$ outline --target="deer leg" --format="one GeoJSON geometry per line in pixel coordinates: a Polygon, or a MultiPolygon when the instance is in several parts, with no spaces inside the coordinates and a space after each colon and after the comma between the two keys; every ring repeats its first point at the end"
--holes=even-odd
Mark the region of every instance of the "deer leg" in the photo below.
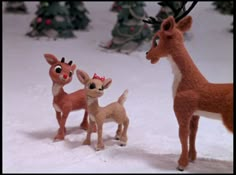
{"type": "MultiPolygon", "coordinates": [[[[89,127],[88,117],[88,113],[89,112],[85,111],[83,121],[81,122],[80,127],[85,130],[87,130],[89,127]]],[[[92,132],[96,132],[97,131],[95,123],[92,128],[92,132]]]]}
{"type": "Polygon", "coordinates": [[[98,138],[97,136],[97,142],[96,151],[98,151],[102,149],[104,149],[104,145],[102,137],[103,124],[104,123],[101,122],[97,123],[97,134],[98,138]]]}
{"type": "MultiPolygon", "coordinates": [[[[56,110],[56,117],[60,128],[61,115],[61,112],[57,112],[56,110]]],[[[64,126],[64,131],[66,134],[66,128],[64,126]]],[[[59,133],[59,130],[58,131],[59,133]]]]}
{"type": "Polygon", "coordinates": [[[224,126],[228,129],[229,132],[233,133],[234,132],[234,128],[233,117],[232,113],[230,114],[229,112],[228,115],[223,114],[222,117],[224,126]]]}
{"type": "Polygon", "coordinates": [[[234,124],[233,120],[234,121],[233,117],[234,115],[233,116],[234,111],[233,108],[234,110],[233,103],[234,105],[233,96],[233,90],[232,92],[228,94],[225,98],[225,102],[224,100],[225,105],[227,105],[227,108],[225,108],[222,114],[222,118],[224,126],[232,133],[234,132],[234,124]]]}
{"type": "Polygon", "coordinates": [[[92,121],[89,117],[89,127],[88,127],[86,139],[84,140],[83,145],[90,145],[91,143],[91,136],[92,130],[94,126],[95,125],[96,125],[94,121],[92,121]]]}
{"type": "Polygon", "coordinates": [[[193,115],[191,120],[190,123],[190,130],[189,145],[189,159],[190,161],[194,161],[196,159],[197,155],[196,149],[195,146],[196,135],[197,133],[199,120],[199,116],[195,115],[193,115]]]}
{"type": "Polygon", "coordinates": [[[182,151],[180,157],[178,161],[178,165],[179,164],[177,168],[178,170],[183,171],[184,169],[188,164],[188,144],[189,128],[189,122],[186,122],[179,125],[179,137],[181,144],[182,151]]]}
{"type": "Polygon", "coordinates": [[[60,128],[61,113],[62,112],[57,112],[56,110],[56,117],[60,128]]]}
{"type": "Polygon", "coordinates": [[[95,124],[94,124],[92,128],[92,132],[97,132],[97,128],[95,124]]]}
{"type": "Polygon", "coordinates": [[[89,112],[85,111],[83,119],[80,125],[80,126],[82,129],[87,130],[89,126],[88,121],[88,113],[89,112]]]}
{"type": "Polygon", "coordinates": [[[127,142],[128,138],[127,137],[127,131],[129,123],[129,119],[127,118],[126,118],[123,124],[124,127],[123,130],[120,140],[121,142],[120,146],[125,146],[127,142]]]}
{"type": "MultiPolygon", "coordinates": [[[[174,103],[174,107],[175,115],[176,115],[179,126],[179,137],[181,144],[182,151],[180,157],[178,161],[178,165],[177,169],[181,171],[183,171],[185,167],[187,167],[189,161],[188,156],[188,139],[190,132],[190,122],[192,118],[192,115],[198,104],[198,95],[192,90],[188,90],[190,91],[185,91],[177,93],[175,97],[174,103]]],[[[191,139],[195,138],[193,137],[193,135],[191,139]]]]}
{"type": "Polygon", "coordinates": [[[118,140],[120,139],[122,131],[122,124],[118,124],[118,127],[116,133],[115,139],[118,140]]]}
{"type": "Polygon", "coordinates": [[[65,132],[65,125],[69,112],[70,111],[67,111],[63,113],[60,123],[60,127],[58,133],[54,139],[55,140],[64,140],[65,132]]]}

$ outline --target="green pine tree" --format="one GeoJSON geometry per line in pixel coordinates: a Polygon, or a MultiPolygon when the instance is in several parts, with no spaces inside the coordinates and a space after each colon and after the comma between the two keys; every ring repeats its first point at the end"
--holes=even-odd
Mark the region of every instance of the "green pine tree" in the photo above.
{"type": "Polygon", "coordinates": [[[119,12],[121,9],[121,3],[123,2],[119,1],[114,1],[114,2],[110,10],[110,11],[115,12],[119,12]]]}
{"type": "Polygon", "coordinates": [[[220,12],[220,13],[225,14],[233,15],[233,5],[234,7],[233,1],[214,1],[212,4],[216,7],[214,8],[220,12]]]}
{"type": "Polygon", "coordinates": [[[25,35],[27,35],[31,37],[35,37],[46,36],[50,38],[54,38],[55,39],[59,37],[64,38],[68,38],[75,37],[75,36],[72,31],[73,27],[70,20],[69,15],[67,8],[61,5],[60,5],[59,1],[41,1],[36,12],[36,16],[33,20],[30,25],[33,29],[29,32],[25,35]]]}
{"type": "Polygon", "coordinates": [[[22,1],[7,1],[6,3],[5,12],[8,13],[21,13],[25,14],[28,13],[27,10],[27,8],[24,2],[22,1]]]}
{"type": "Polygon", "coordinates": [[[90,21],[91,20],[87,17],[87,13],[89,13],[89,12],[85,7],[83,2],[81,1],[67,1],[65,4],[68,9],[71,21],[74,29],[77,30],[81,29],[84,30],[88,25],[90,21]]]}
{"type": "MultiPolygon", "coordinates": [[[[233,15],[233,8],[234,4],[233,1],[214,1],[212,4],[214,5],[216,10],[220,12],[221,14],[228,15],[233,15]]],[[[233,22],[231,23],[232,27],[230,31],[233,33],[233,22]]]]}
{"type": "Polygon", "coordinates": [[[152,36],[152,33],[148,25],[144,23],[143,22],[142,20],[148,16],[144,10],[144,8],[145,4],[141,1],[120,1],[121,9],[118,14],[117,18],[117,22],[114,27],[112,31],[112,35],[113,37],[111,41],[110,40],[109,45],[105,46],[106,48],[110,49],[114,49],[122,52],[122,50],[128,53],[135,49],[145,40],[150,40],[152,36]]]}

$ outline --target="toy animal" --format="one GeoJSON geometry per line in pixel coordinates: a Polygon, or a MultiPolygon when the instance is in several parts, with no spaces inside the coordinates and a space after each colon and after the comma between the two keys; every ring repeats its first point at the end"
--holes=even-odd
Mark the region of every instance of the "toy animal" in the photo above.
{"type": "Polygon", "coordinates": [[[105,77],[99,77],[98,75],[94,74],[93,78],[90,78],[88,74],[85,72],[81,70],[77,70],[77,76],[80,82],[85,85],[85,89],[87,100],[88,109],[90,125],[88,130],[87,132],[87,136],[83,144],[88,145],[92,144],[91,143],[91,132],[93,125],[97,124],[97,143],[96,150],[99,150],[104,149],[104,145],[102,137],[103,127],[104,122],[106,122],[110,120],[115,122],[118,123],[118,129],[117,129],[115,138],[121,141],[121,146],[125,146],[127,142],[127,131],[129,123],[129,120],[125,110],[124,106],[123,106],[127,96],[128,90],[125,90],[123,94],[121,95],[117,101],[110,104],[104,107],[100,107],[98,103],[98,98],[102,96],[105,92],[103,90],[108,88],[111,85],[112,79],[109,78],[105,79],[105,77]],[[123,128],[122,130],[122,126],[123,124],[123,128]]]}
{"type": "Polygon", "coordinates": [[[153,64],[157,63],[161,57],[166,57],[172,65],[174,76],[173,90],[174,110],[179,126],[179,136],[182,147],[182,151],[179,159],[177,168],[181,171],[185,169],[190,161],[194,161],[197,156],[195,145],[195,141],[198,127],[199,116],[203,116],[212,118],[222,120],[224,125],[229,131],[233,133],[233,83],[223,84],[219,84],[211,83],[202,75],[189,54],[184,45],[183,33],[187,31],[191,28],[192,20],[191,16],[186,16],[176,23],[175,18],[171,16],[162,22],[160,30],[155,34],[151,49],[146,53],[146,57],[153,64]]]}
{"type": "MultiPolygon", "coordinates": [[[[83,109],[85,110],[84,117],[80,125],[81,128],[86,130],[88,127],[88,117],[86,99],[85,92],[84,88],[69,94],[64,91],[63,86],[71,82],[73,73],[76,68],[75,64],[72,65],[72,61],[68,62],[70,63],[65,63],[65,58],[63,57],[60,62],[55,55],[49,54],[43,54],[46,59],[46,60],[51,66],[49,70],[49,74],[51,79],[53,83],[52,89],[53,99],[53,106],[56,112],[56,117],[59,125],[59,129],[57,134],[54,139],[55,140],[63,140],[66,132],[65,124],[68,116],[71,111],[83,109]]],[[[93,131],[97,130],[93,127],[93,131]]]]}

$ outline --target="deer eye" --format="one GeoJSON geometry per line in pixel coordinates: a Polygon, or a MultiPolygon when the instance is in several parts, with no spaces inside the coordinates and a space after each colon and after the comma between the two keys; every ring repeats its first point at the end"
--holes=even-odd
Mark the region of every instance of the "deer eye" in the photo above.
{"type": "Polygon", "coordinates": [[[91,83],[89,87],[89,89],[95,89],[96,87],[97,86],[93,83],[91,83]]]}
{"type": "Polygon", "coordinates": [[[100,91],[104,90],[104,86],[100,87],[102,88],[99,88],[100,91]]]}
{"type": "Polygon", "coordinates": [[[69,77],[71,77],[73,74],[71,70],[69,73],[69,77]]]}
{"type": "Polygon", "coordinates": [[[159,42],[159,39],[156,39],[155,42],[156,47],[157,46],[159,42]]]}
{"type": "Polygon", "coordinates": [[[57,65],[54,69],[56,73],[61,73],[62,69],[63,68],[59,65],[57,65]]]}
{"type": "Polygon", "coordinates": [[[159,43],[159,37],[155,37],[154,40],[153,44],[155,48],[159,43]]]}

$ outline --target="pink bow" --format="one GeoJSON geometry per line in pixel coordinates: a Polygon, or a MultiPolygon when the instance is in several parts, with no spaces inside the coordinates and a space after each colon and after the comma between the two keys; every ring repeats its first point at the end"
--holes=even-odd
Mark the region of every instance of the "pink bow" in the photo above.
{"type": "Polygon", "coordinates": [[[93,79],[98,79],[102,81],[102,83],[105,79],[104,75],[103,77],[98,76],[95,72],[94,74],[93,79]]]}

